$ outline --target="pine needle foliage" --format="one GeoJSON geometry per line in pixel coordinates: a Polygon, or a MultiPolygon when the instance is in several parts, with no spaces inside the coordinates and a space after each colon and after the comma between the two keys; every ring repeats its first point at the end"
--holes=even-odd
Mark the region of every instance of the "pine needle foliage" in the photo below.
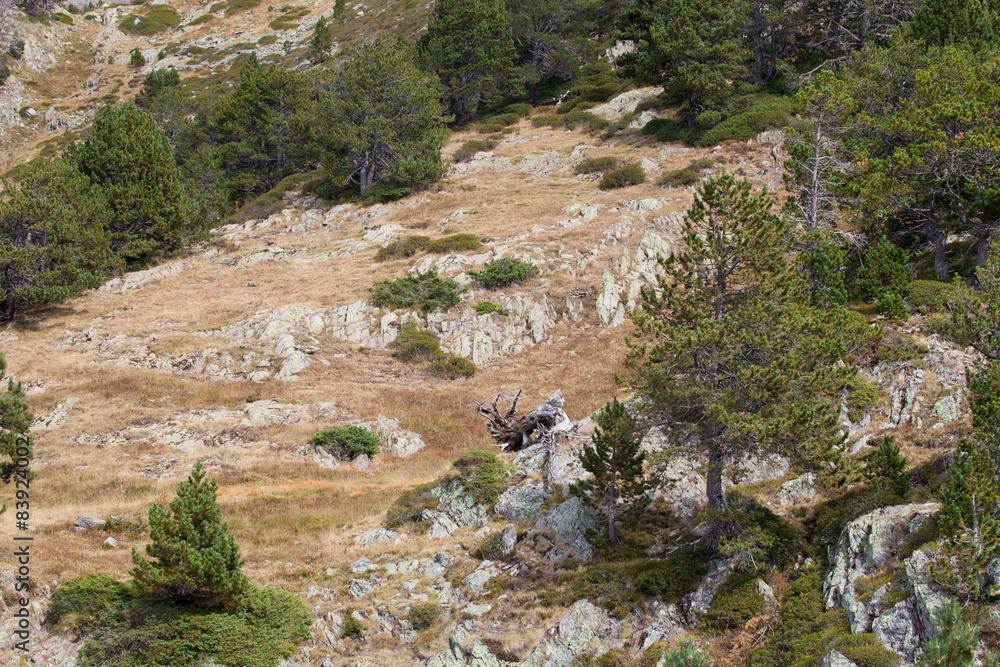
{"type": "Polygon", "coordinates": [[[581,464],[585,470],[593,475],[593,479],[579,483],[574,490],[597,505],[603,507],[607,517],[608,539],[613,542],[618,542],[615,524],[616,511],[633,509],[637,506],[644,506],[642,498],[651,485],[645,478],[643,468],[645,457],[641,444],[637,422],[624,406],[615,399],[595,415],[594,419],[598,426],[593,433],[591,443],[585,446],[580,455],[581,464]]]}
{"type": "MultiPolygon", "coordinates": [[[[20,457],[17,452],[19,445],[28,444],[28,454],[25,458],[30,461],[33,457],[32,443],[28,435],[33,416],[27,403],[21,384],[8,379],[7,389],[0,397],[0,482],[9,483],[17,467],[16,462],[20,457]]],[[[0,351],[0,378],[2,378],[7,368],[7,364],[4,354],[0,351]]]]}
{"type": "Polygon", "coordinates": [[[229,610],[236,609],[249,583],[241,571],[244,561],[240,555],[238,546],[223,520],[216,499],[216,483],[214,479],[206,480],[200,460],[187,479],[178,486],[175,498],[167,508],[157,503],[150,508],[148,521],[152,543],[146,547],[146,554],[154,560],[146,560],[133,549],[132,556],[134,567],[130,572],[137,586],[152,597],[167,601],[191,604],[197,606],[221,606],[229,610]]]}

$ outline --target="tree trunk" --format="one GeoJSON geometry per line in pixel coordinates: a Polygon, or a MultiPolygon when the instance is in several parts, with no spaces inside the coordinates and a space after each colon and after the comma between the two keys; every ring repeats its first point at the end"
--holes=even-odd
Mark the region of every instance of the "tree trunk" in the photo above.
{"type": "Polygon", "coordinates": [[[946,254],[947,233],[941,229],[939,225],[935,224],[929,235],[930,239],[934,246],[934,269],[939,279],[943,281],[949,280],[950,276],[950,272],[946,254]]]}
{"type": "Polygon", "coordinates": [[[618,541],[615,529],[614,511],[615,503],[615,494],[612,486],[608,491],[606,496],[608,528],[609,541],[614,542],[618,541]]]}
{"type": "Polygon", "coordinates": [[[991,235],[992,229],[989,227],[984,227],[978,234],[976,261],[976,266],[982,266],[986,264],[988,260],[991,247],[991,235]]]}
{"type": "Polygon", "coordinates": [[[723,462],[723,454],[719,438],[722,430],[714,424],[703,427],[703,433],[709,445],[709,464],[706,476],[706,489],[709,507],[716,508],[726,508],[726,501],[722,483],[723,462]]]}

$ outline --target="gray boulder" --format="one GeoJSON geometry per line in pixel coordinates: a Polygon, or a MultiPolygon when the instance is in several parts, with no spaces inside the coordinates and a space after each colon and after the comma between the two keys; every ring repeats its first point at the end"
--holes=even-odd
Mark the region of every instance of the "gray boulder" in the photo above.
{"type": "Polygon", "coordinates": [[[857,664],[852,661],[838,651],[836,650],[831,650],[824,658],[821,667],[858,667],[857,664]]]}
{"type": "Polygon", "coordinates": [[[364,470],[368,468],[370,464],[370,458],[365,454],[360,454],[354,458],[352,462],[352,466],[356,469],[360,470],[364,470]]]}
{"type": "Polygon", "coordinates": [[[594,605],[585,599],[574,604],[568,613],[559,623],[557,627],[547,632],[546,638],[535,647],[524,661],[520,663],[522,667],[568,667],[580,655],[589,652],[603,654],[622,645],[619,623],[612,618],[607,611],[594,605]]]}
{"type": "Polygon", "coordinates": [[[816,496],[815,483],[815,475],[812,473],[806,473],[797,478],[784,483],[779,488],[777,494],[777,499],[782,505],[789,506],[809,501],[816,496]]]}
{"type": "Polygon", "coordinates": [[[506,556],[513,552],[517,543],[517,530],[513,524],[507,524],[504,528],[501,534],[499,545],[500,552],[506,556]]]}
{"type": "Polygon", "coordinates": [[[883,612],[872,621],[872,631],[880,643],[885,647],[901,655],[909,661],[913,661],[920,646],[920,637],[917,631],[917,620],[914,613],[912,599],[907,599],[898,603],[888,610],[883,612]]]}
{"type": "Polygon", "coordinates": [[[458,526],[474,526],[478,527],[485,526],[488,522],[488,516],[486,508],[477,502],[473,496],[468,492],[459,479],[436,487],[430,493],[439,500],[441,510],[447,514],[458,526]]]}
{"type": "Polygon", "coordinates": [[[355,538],[353,542],[361,544],[364,548],[373,544],[388,541],[396,538],[398,534],[394,531],[383,528],[376,528],[363,533],[355,538]]]}
{"type": "Polygon", "coordinates": [[[573,497],[559,505],[547,514],[539,518],[534,525],[533,532],[546,534],[554,546],[545,556],[550,562],[557,563],[570,558],[586,560],[592,556],[592,548],[585,538],[585,531],[594,525],[596,518],[594,510],[586,505],[580,497],[573,497]]]}
{"type": "Polygon", "coordinates": [[[450,536],[453,532],[459,528],[458,524],[447,514],[438,510],[428,509],[423,511],[421,518],[431,524],[427,532],[427,536],[434,539],[442,539],[450,536]]]}
{"type": "Polygon", "coordinates": [[[653,619],[649,626],[640,632],[640,637],[642,641],[641,650],[645,651],[654,644],[661,641],[672,642],[687,629],[683,614],[677,604],[667,604],[660,601],[656,601],[652,610],[653,619]]]}
{"type": "Polygon", "coordinates": [[[730,578],[735,568],[735,564],[729,559],[715,560],[709,563],[709,571],[700,583],[698,587],[691,595],[687,603],[688,615],[693,621],[695,616],[707,613],[715,596],[719,590],[730,578]]]}
{"type": "Polygon", "coordinates": [[[407,457],[424,448],[426,444],[418,434],[401,429],[398,420],[379,415],[375,429],[383,449],[398,457],[407,457]]]}
{"type": "Polygon", "coordinates": [[[494,508],[495,513],[500,517],[509,521],[524,521],[536,519],[543,505],[546,494],[545,487],[542,482],[527,481],[521,484],[507,489],[500,496],[494,508]]]}

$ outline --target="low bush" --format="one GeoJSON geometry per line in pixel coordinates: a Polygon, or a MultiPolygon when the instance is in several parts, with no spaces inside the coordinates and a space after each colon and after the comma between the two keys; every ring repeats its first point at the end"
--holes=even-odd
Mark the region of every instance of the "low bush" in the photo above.
{"type": "Polygon", "coordinates": [[[430,240],[428,237],[416,235],[418,236],[411,236],[396,240],[379,249],[376,255],[376,260],[382,262],[394,259],[398,259],[411,257],[424,248],[430,240]]]}
{"type": "Polygon", "coordinates": [[[476,129],[479,134],[499,134],[506,131],[507,127],[503,125],[495,123],[490,123],[486,122],[478,125],[476,129]]]}
{"type": "Polygon", "coordinates": [[[343,460],[350,460],[361,454],[373,457],[378,453],[379,440],[372,432],[365,428],[357,426],[349,426],[347,427],[335,427],[321,431],[310,438],[311,444],[323,447],[333,455],[343,460]]]}
{"type": "Polygon", "coordinates": [[[521,115],[514,113],[502,113],[486,118],[483,122],[486,124],[498,125],[506,127],[518,123],[521,115]]]}
{"type": "Polygon", "coordinates": [[[742,629],[749,620],[757,616],[762,612],[764,601],[763,597],[757,592],[756,577],[744,575],[739,577],[735,577],[723,587],[721,591],[717,592],[707,612],[698,620],[699,628],[720,633],[736,629],[742,629]]]}
{"type": "Polygon", "coordinates": [[[488,300],[480,301],[475,307],[476,314],[482,315],[494,313],[505,316],[510,313],[506,309],[492,301],[488,300]]]}
{"type": "Polygon", "coordinates": [[[389,281],[379,281],[370,289],[372,302],[376,307],[391,308],[417,308],[425,313],[437,310],[446,310],[460,302],[460,288],[458,283],[451,279],[440,278],[434,270],[389,281]]]}
{"type": "Polygon", "coordinates": [[[556,114],[550,114],[538,116],[532,119],[532,127],[540,127],[544,126],[555,127],[562,125],[563,121],[563,116],[556,114]]]}
{"type": "Polygon", "coordinates": [[[532,263],[513,258],[503,258],[486,263],[482,271],[470,271],[469,275],[487,289],[495,289],[521,283],[536,275],[538,271],[537,267],[532,263]]]}
{"type": "Polygon", "coordinates": [[[376,204],[397,201],[409,195],[413,191],[414,185],[411,183],[405,183],[393,177],[387,177],[377,181],[366,190],[362,203],[366,206],[370,206],[376,204]]]}
{"type": "Polygon", "coordinates": [[[498,115],[513,114],[517,115],[519,117],[525,117],[531,114],[533,108],[531,104],[525,103],[515,103],[504,107],[497,112],[498,115]]]}
{"type": "Polygon", "coordinates": [[[784,128],[790,124],[792,115],[796,107],[795,99],[787,96],[765,95],[750,99],[749,107],[732,115],[709,128],[695,141],[696,145],[705,147],[713,146],[726,141],[746,141],[767,130],[784,128]]]}
{"type": "Polygon", "coordinates": [[[420,523],[424,510],[436,508],[439,503],[438,499],[432,494],[432,490],[437,486],[437,482],[431,482],[413,488],[403,493],[387,510],[384,522],[385,527],[391,529],[412,523],[420,523]]]}
{"type": "Polygon", "coordinates": [[[671,647],[666,649],[657,665],[664,667],[710,667],[711,663],[709,654],[696,648],[692,640],[687,638],[682,638],[677,647],[671,647]]]}
{"type": "Polygon", "coordinates": [[[587,174],[610,171],[616,168],[618,164],[618,159],[612,156],[604,156],[587,159],[575,165],[574,169],[577,174],[587,174]]]}
{"type": "Polygon", "coordinates": [[[131,50],[129,66],[137,69],[146,65],[146,61],[142,53],[138,47],[131,50]]]}
{"type": "Polygon", "coordinates": [[[134,15],[125,17],[118,26],[122,32],[131,35],[151,36],[177,27],[181,21],[181,16],[174,8],[168,5],[159,5],[149,9],[143,16],[134,15]]]}
{"type": "Polygon", "coordinates": [[[341,629],[341,637],[358,640],[363,640],[365,636],[364,625],[353,616],[354,610],[349,609],[345,615],[344,622],[341,629]]]}
{"type": "Polygon", "coordinates": [[[10,67],[9,66],[4,58],[0,58],[0,86],[2,86],[9,77],[11,73],[10,67]]]}
{"type": "Polygon", "coordinates": [[[427,329],[421,329],[413,320],[405,322],[402,326],[396,338],[390,345],[394,357],[408,361],[421,360],[433,360],[441,358],[444,354],[439,345],[437,334],[427,329]]]}
{"type": "Polygon", "coordinates": [[[638,592],[648,597],[659,597],[665,601],[676,601],[697,588],[701,579],[708,571],[708,562],[709,554],[697,547],[686,547],[677,550],[661,560],[647,562],[644,567],[638,568],[635,584],[638,592]]]}
{"type": "Polygon", "coordinates": [[[906,301],[913,310],[925,315],[948,312],[948,304],[955,296],[955,284],[930,280],[914,280],[910,285],[906,301]]]}
{"type": "Polygon", "coordinates": [[[568,129],[572,130],[578,127],[582,127],[592,134],[600,132],[610,126],[611,122],[604,118],[596,115],[588,111],[574,111],[567,114],[563,117],[563,125],[568,129]]]}
{"type": "Polygon", "coordinates": [[[415,630],[426,630],[442,615],[442,609],[438,604],[430,603],[425,603],[412,606],[407,613],[406,618],[411,624],[415,630]]]}
{"type": "Polygon", "coordinates": [[[664,172],[658,180],[658,185],[666,187],[681,187],[695,184],[699,181],[703,172],[714,164],[714,161],[708,158],[693,160],[689,165],[681,169],[664,172]]]}
{"type": "Polygon", "coordinates": [[[442,254],[469,251],[475,251],[481,249],[482,245],[478,238],[472,234],[454,234],[437,239],[426,244],[424,249],[430,253],[442,254]]]}
{"type": "Polygon", "coordinates": [[[20,59],[23,55],[25,47],[25,40],[20,38],[15,38],[10,44],[7,51],[8,55],[16,60],[20,59]]]}
{"type": "Polygon", "coordinates": [[[470,551],[470,555],[480,560],[500,561],[504,560],[504,555],[500,549],[500,545],[502,536],[502,531],[495,531],[484,536],[476,547],[470,551]]]}
{"type": "Polygon", "coordinates": [[[456,355],[448,355],[437,359],[429,364],[428,369],[434,375],[452,380],[469,377],[475,374],[476,370],[475,364],[471,361],[456,355]]]}
{"type": "Polygon", "coordinates": [[[464,454],[454,462],[454,467],[459,473],[459,478],[464,486],[478,502],[491,507],[496,502],[506,485],[508,466],[491,451],[475,450],[464,454]]]}
{"type": "Polygon", "coordinates": [[[867,302],[874,302],[891,294],[903,298],[908,295],[912,281],[912,272],[908,264],[907,252],[884,237],[880,237],[869,245],[861,265],[854,274],[852,286],[856,296],[867,302]]]}
{"type": "MultiPolygon", "coordinates": [[[[228,0],[225,7],[225,11],[226,15],[231,15],[243,11],[248,11],[260,5],[262,0],[228,0]]],[[[209,10],[215,12],[212,8],[209,10]]],[[[217,5],[213,5],[214,8],[217,5]]]]}
{"type": "Polygon", "coordinates": [[[895,444],[892,436],[885,436],[880,445],[864,456],[864,463],[863,476],[872,487],[885,487],[898,497],[905,497],[911,486],[911,481],[906,472],[907,459],[901,456],[899,447],[895,444]]]}
{"type": "Polygon", "coordinates": [[[81,667],[111,666],[116,667],[197,667],[208,654],[219,664],[270,667],[291,654],[297,645],[309,638],[310,613],[298,598],[280,591],[251,585],[232,613],[213,607],[198,607],[160,602],[143,596],[131,583],[122,583],[101,575],[89,575],[67,582],[54,592],[46,623],[59,632],[68,633],[75,639],[88,635],[77,657],[81,667]]]}
{"type": "Polygon", "coordinates": [[[188,25],[193,26],[201,25],[210,21],[215,18],[213,14],[202,14],[191,21],[188,25]]]}
{"type": "Polygon", "coordinates": [[[470,140],[463,143],[455,152],[452,159],[456,163],[466,162],[472,159],[476,153],[489,151],[497,146],[497,142],[488,139],[484,140],[470,140]]]}
{"type": "Polygon", "coordinates": [[[604,175],[599,184],[599,188],[603,190],[608,190],[637,185],[645,181],[645,173],[639,164],[629,164],[604,175]]]}

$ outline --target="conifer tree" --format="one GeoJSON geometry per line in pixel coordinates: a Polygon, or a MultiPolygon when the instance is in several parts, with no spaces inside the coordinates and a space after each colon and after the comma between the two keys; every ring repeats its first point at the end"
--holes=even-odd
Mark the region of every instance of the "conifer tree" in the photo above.
{"type": "Polygon", "coordinates": [[[103,191],[66,161],[37,159],[19,169],[20,183],[5,182],[4,190],[8,195],[0,204],[0,298],[2,302],[2,319],[10,322],[22,308],[43,306],[100,284],[105,277],[122,264],[111,250],[108,236],[104,230],[112,216],[103,191]]]}
{"type": "Polygon", "coordinates": [[[963,44],[976,48],[987,48],[1000,44],[1000,15],[1000,4],[995,0],[925,0],[914,16],[910,26],[913,37],[924,40],[927,45],[940,46],[963,44]]]}
{"type": "MultiPolygon", "coordinates": [[[[961,606],[953,599],[940,609],[937,620],[941,631],[936,636],[923,644],[919,667],[972,667],[977,664],[976,657],[979,647],[979,629],[963,621],[961,606]]],[[[998,657],[994,654],[986,654],[982,663],[983,667],[997,667],[998,657]]]]}
{"type": "Polygon", "coordinates": [[[196,207],[185,191],[170,146],[158,129],[152,117],[130,101],[120,105],[111,104],[103,108],[94,121],[91,133],[85,141],[71,147],[67,154],[81,172],[89,177],[100,190],[109,212],[105,228],[110,235],[112,246],[125,260],[141,259],[160,249],[171,250],[178,248],[195,229],[196,207]]]}
{"type": "Polygon", "coordinates": [[[427,69],[438,76],[445,89],[443,100],[446,113],[454,116],[454,125],[464,126],[477,112],[481,104],[488,104],[498,99],[510,89],[513,80],[515,51],[509,20],[502,0],[438,0],[434,5],[429,18],[427,32],[418,43],[421,59],[427,69]]]}
{"type": "Polygon", "coordinates": [[[422,185],[439,177],[442,172],[440,150],[443,140],[437,82],[417,68],[413,62],[411,47],[403,41],[393,43],[383,37],[356,41],[346,50],[336,70],[320,73],[316,81],[318,99],[317,113],[322,121],[317,132],[320,157],[325,168],[338,179],[355,184],[362,197],[373,183],[386,176],[393,176],[402,185],[422,185]]]}
{"type": "Polygon", "coordinates": [[[325,17],[320,16],[314,27],[313,35],[310,42],[310,51],[311,59],[316,63],[320,63],[324,61],[328,58],[333,45],[333,35],[332,30],[327,23],[325,17]]]}
{"type": "Polygon", "coordinates": [[[336,0],[334,7],[334,17],[342,22],[345,20],[346,10],[345,0],[336,0]]]}
{"type": "Polygon", "coordinates": [[[786,256],[792,244],[789,223],[769,211],[774,202],[767,190],[754,195],[750,181],[725,174],[702,182],[682,226],[686,250],[663,262],[666,276],[660,278],[657,290],[644,291],[642,308],[633,313],[641,344],[635,344],[628,363],[639,372],[635,379],[654,421],[700,432],[700,445],[708,454],[706,489],[710,507],[725,508],[722,477],[727,454],[736,457],[757,450],[783,451],[805,466],[831,471],[839,459],[844,436],[838,424],[833,398],[855,371],[847,364],[837,364],[853,347],[866,344],[872,335],[862,321],[841,309],[812,308],[808,287],[786,256]]]}
{"type": "Polygon", "coordinates": [[[616,511],[633,508],[642,501],[643,494],[650,488],[644,476],[643,466],[645,458],[635,420],[621,403],[615,399],[595,415],[594,419],[598,426],[592,436],[592,440],[579,455],[584,470],[593,475],[593,479],[579,483],[574,490],[604,509],[607,518],[608,540],[618,542],[615,525],[616,511]]]}
{"type": "MultiPolygon", "coordinates": [[[[27,458],[31,461],[33,454],[29,432],[33,416],[27,403],[21,384],[8,378],[7,390],[0,397],[0,482],[9,483],[16,469],[16,461],[20,458],[17,454],[17,448],[27,442],[29,451],[27,458]]],[[[6,372],[7,364],[4,354],[0,351],[0,379],[6,372]]]]}
{"type": "Polygon", "coordinates": [[[216,501],[216,483],[214,479],[205,481],[205,473],[199,460],[187,480],[178,486],[175,498],[168,508],[156,503],[149,510],[149,534],[153,542],[146,547],[147,555],[156,560],[146,560],[133,549],[132,556],[134,567],[130,572],[139,588],[160,599],[203,606],[221,605],[230,610],[235,608],[249,585],[241,570],[243,563],[238,546],[222,519],[220,509],[216,501]]]}

